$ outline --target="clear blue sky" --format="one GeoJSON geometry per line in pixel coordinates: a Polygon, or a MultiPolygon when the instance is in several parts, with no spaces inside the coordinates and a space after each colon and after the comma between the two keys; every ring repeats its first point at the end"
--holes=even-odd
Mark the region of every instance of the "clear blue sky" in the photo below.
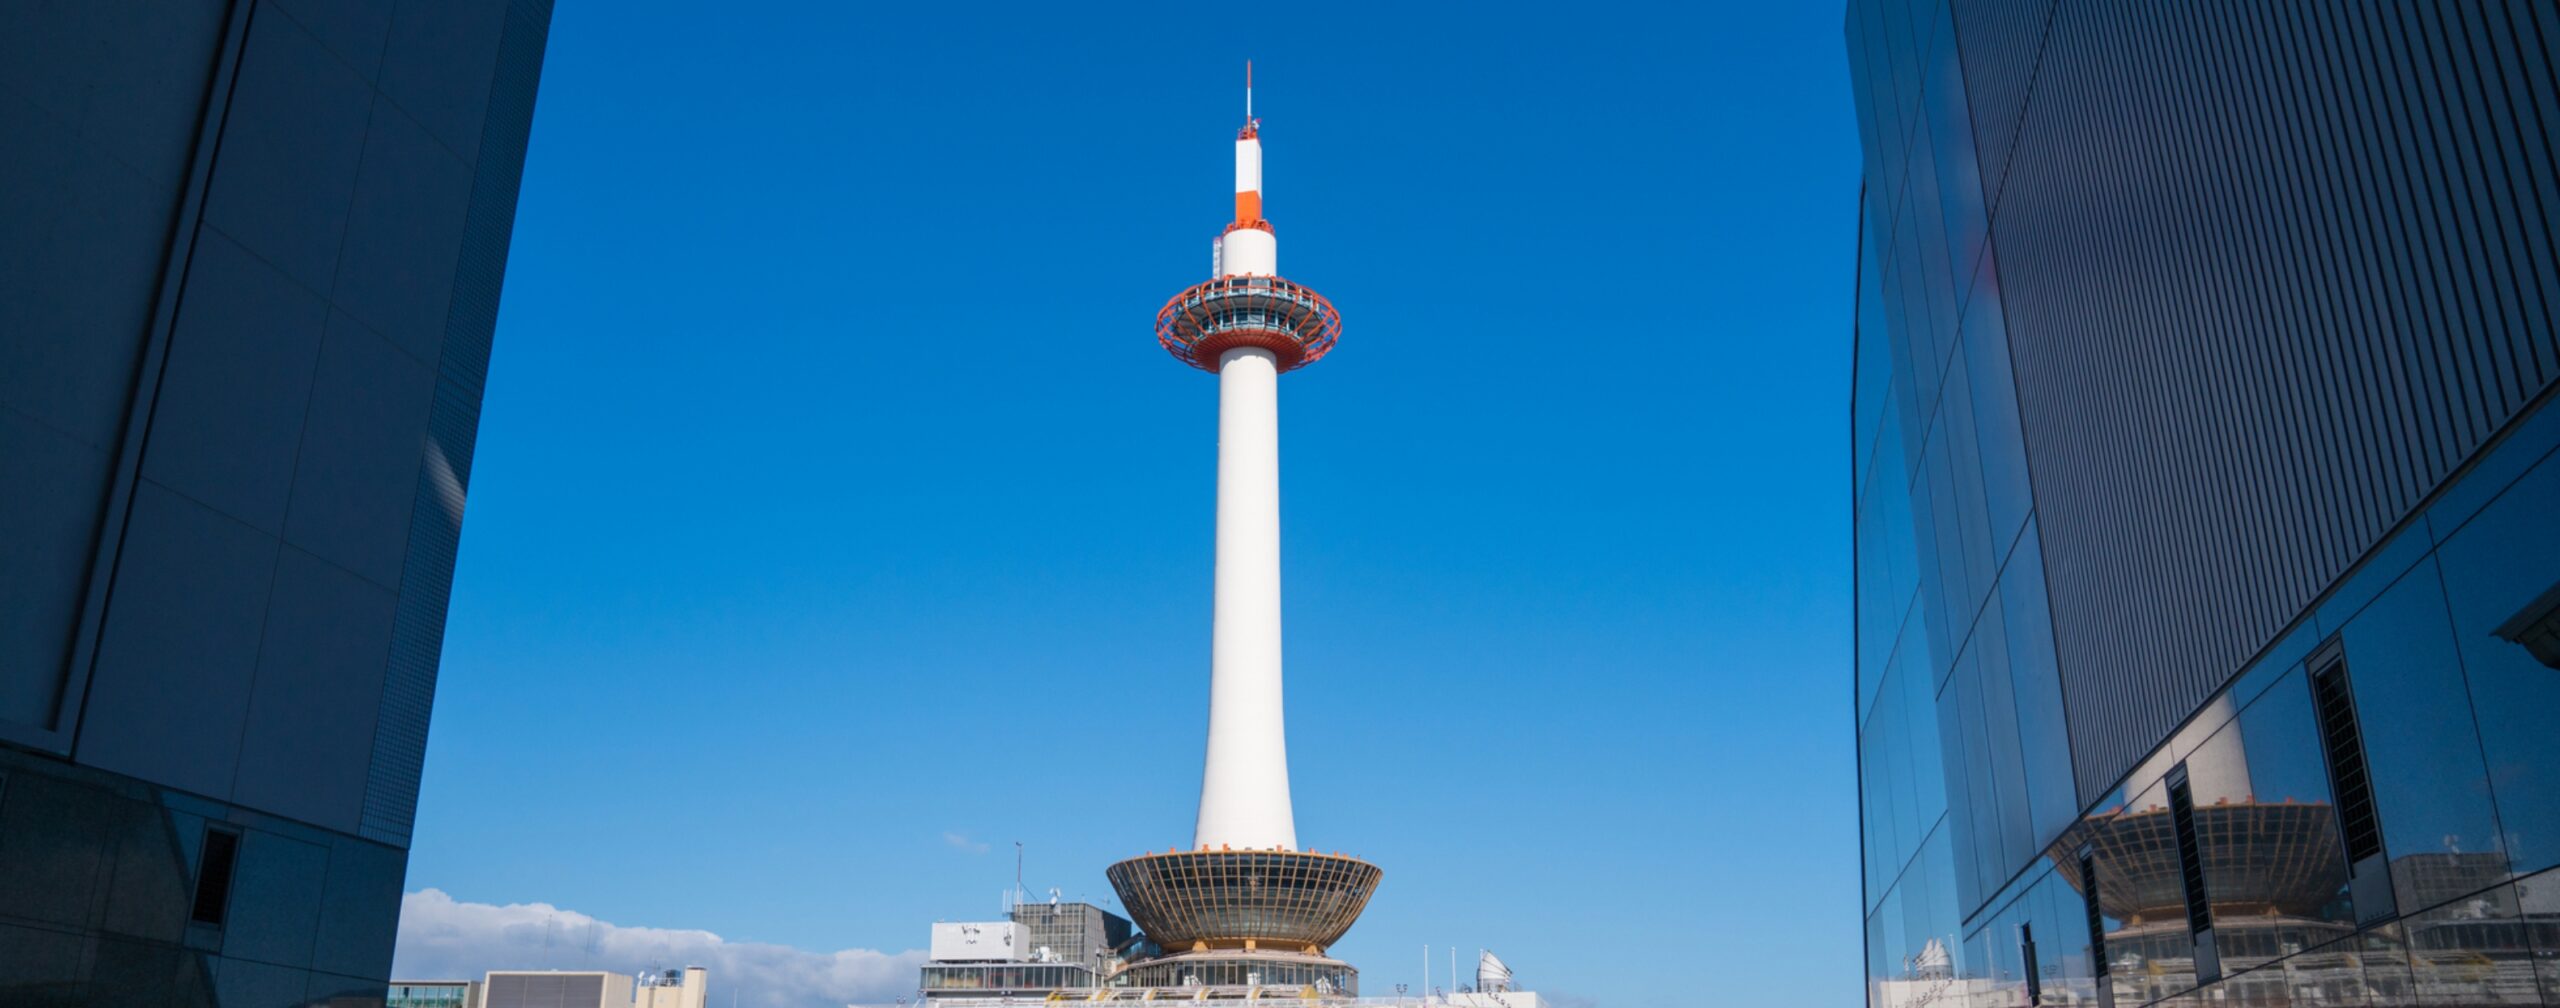
{"type": "Polygon", "coordinates": [[[694,929],[815,950],[920,948],[931,920],[992,916],[1023,840],[1031,886],[1102,900],[1108,862],[1189,839],[1205,728],[1216,386],[1154,345],[1153,311],[1208,270],[1208,242],[1226,219],[1241,60],[1254,58],[1283,272],[1330,295],[1348,320],[1336,354],[1281,381],[1288,708],[1300,840],[1384,865],[1383,890],[1337,953],[1362,968],[1369,994],[1419,979],[1421,945],[1495,948],[1534,986],[1623,1008],[1655,1004],[1860,1004],[1845,440],[1857,153],[1836,2],[1620,7],[1601,5],[1040,5],[563,3],[554,22],[489,384],[408,886],[484,903],[549,902],[620,924],[694,929]]]}

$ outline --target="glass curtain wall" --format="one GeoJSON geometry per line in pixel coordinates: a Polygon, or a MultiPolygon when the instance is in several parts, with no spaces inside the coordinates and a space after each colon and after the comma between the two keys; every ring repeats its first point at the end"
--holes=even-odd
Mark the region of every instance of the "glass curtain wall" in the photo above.
{"type": "MultiPolygon", "coordinates": [[[[1932,1003],[1955,992],[2024,981],[2011,944],[1967,937],[1966,917],[2029,870],[2078,812],[2000,297],[1950,17],[1946,10],[1864,2],[1852,7],[1848,31],[1868,160],[1861,210],[1853,433],[1856,472],[1857,694],[1870,1002],[1875,1005],[1932,1003]]],[[[2056,932],[2037,946],[2062,956],[2067,948],[2056,932]]]]}
{"type": "Polygon", "coordinates": [[[1870,1008],[1934,1005],[2560,1005],[2560,455],[2560,412],[2551,387],[2239,670],[2169,738],[2104,793],[2084,802],[2075,776],[1999,282],[1953,13],[1928,0],[1854,0],[1845,29],[1865,159],[1858,242],[1852,432],[1856,588],[1855,707],[1870,1008]]]}

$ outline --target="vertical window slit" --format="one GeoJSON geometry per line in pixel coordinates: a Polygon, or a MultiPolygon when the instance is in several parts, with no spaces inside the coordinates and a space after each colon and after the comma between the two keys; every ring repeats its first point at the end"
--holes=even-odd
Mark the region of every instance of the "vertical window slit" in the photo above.
{"type": "Polygon", "coordinates": [[[2022,923],[2017,926],[2022,957],[2027,1006],[2041,1005],[2041,971],[2031,923],[2022,923]]]}
{"type": "Polygon", "coordinates": [[[2190,785],[2182,771],[2171,779],[2168,786],[2172,823],[2185,900],[2187,919],[2191,933],[2203,933],[2212,926],[2203,874],[2190,785]]]}
{"type": "Polygon", "coordinates": [[[2382,852],[2381,839],[2370,782],[2361,743],[2359,724],[2344,661],[2333,661],[2311,678],[2322,746],[2330,774],[2336,811],[2348,862],[2353,865],[2382,852]]]}
{"type": "Polygon", "coordinates": [[[2102,978],[2108,975],[2109,967],[2105,944],[2104,927],[2093,850],[2083,849],[2078,856],[2078,869],[2084,901],[2090,958],[2093,974],[2102,978]]]}
{"type": "Polygon", "coordinates": [[[204,834],[190,919],[196,923],[219,926],[224,922],[239,840],[238,833],[209,827],[204,834]]]}

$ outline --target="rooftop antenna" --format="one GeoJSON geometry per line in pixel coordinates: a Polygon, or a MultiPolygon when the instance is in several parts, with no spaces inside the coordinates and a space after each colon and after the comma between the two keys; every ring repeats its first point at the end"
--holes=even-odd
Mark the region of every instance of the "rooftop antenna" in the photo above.
{"type": "Polygon", "coordinates": [[[1013,842],[1017,850],[1017,874],[1014,901],[1017,904],[1021,902],[1025,893],[1023,885],[1023,843],[1018,840],[1013,842]]]}

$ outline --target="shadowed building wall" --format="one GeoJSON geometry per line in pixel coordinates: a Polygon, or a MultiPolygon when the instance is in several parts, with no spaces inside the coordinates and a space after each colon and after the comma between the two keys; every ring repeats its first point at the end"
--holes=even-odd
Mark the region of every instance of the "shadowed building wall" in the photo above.
{"type": "Polygon", "coordinates": [[[32,2],[0,6],[0,492],[0,979],[0,1001],[11,1005],[379,1003],[384,993],[481,396],[550,11],[548,0],[184,0],[154,4],[32,2]]]}

